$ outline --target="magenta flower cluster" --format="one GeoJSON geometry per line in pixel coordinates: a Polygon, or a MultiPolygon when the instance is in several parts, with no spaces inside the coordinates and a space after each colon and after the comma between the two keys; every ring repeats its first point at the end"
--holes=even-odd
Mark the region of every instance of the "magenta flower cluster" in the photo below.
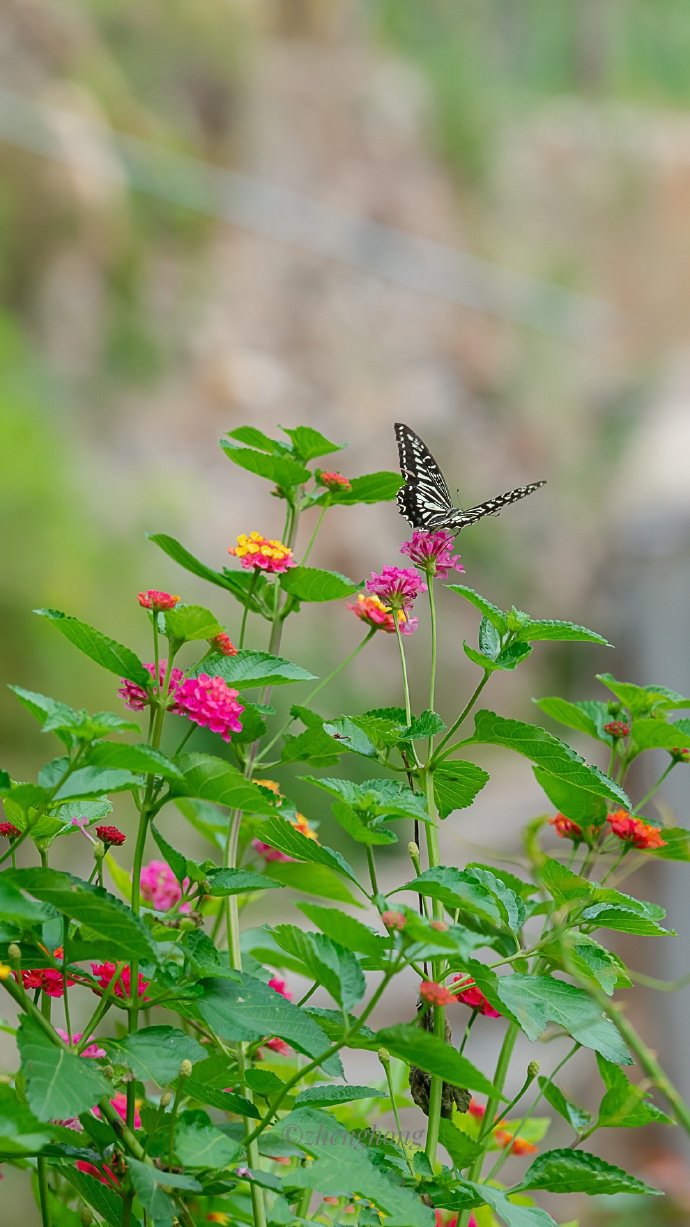
{"type": "MultiPolygon", "coordinates": [[[[166,862],[153,860],[142,868],[140,879],[141,897],[154,908],[159,911],[167,911],[179,903],[182,896],[182,890],[178,881],[173,872],[166,862]]],[[[189,885],[189,879],[184,879],[183,886],[186,891],[189,885]]],[[[182,910],[189,910],[189,905],[182,905],[182,910]]]]}
{"type": "Polygon", "coordinates": [[[464,568],[459,555],[454,555],[452,551],[454,539],[453,534],[446,530],[433,532],[415,529],[411,540],[403,543],[400,552],[408,556],[416,567],[423,571],[429,576],[436,576],[442,579],[447,577],[451,569],[464,573],[464,568]]]}
{"type": "Polygon", "coordinates": [[[385,603],[390,609],[408,612],[419,593],[427,590],[427,586],[416,572],[410,568],[400,568],[396,566],[387,566],[379,573],[372,572],[370,579],[366,581],[366,589],[385,603]]]}
{"type": "MultiPolygon", "coordinates": [[[[142,711],[150,703],[150,695],[143,687],[127,679],[122,679],[122,685],[118,692],[123,699],[125,706],[135,711],[142,711]]],[[[184,679],[184,672],[178,668],[172,668],[167,694],[175,696],[178,687],[184,679]]],[[[159,662],[159,670],[158,685],[162,690],[167,669],[167,660],[162,658],[159,662]]],[[[144,666],[155,682],[155,667],[153,663],[147,662],[144,666]]]]}
{"type": "Polygon", "coordinates": [[[238,702],[238,690],[229,687],[223,678],[203,673],[194,678],[187,678],[180,683],[175,693],[175,710],[197,724],[208,728],[222,737],[224,741],[229,742],[231,732],[238,733],[243,729],[239,717],[244,710],[244,706],[238,702]]]}

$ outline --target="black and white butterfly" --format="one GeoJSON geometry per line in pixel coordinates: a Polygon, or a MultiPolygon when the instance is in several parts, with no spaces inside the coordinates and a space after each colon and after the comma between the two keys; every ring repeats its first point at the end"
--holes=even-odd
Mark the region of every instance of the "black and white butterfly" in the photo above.
{"type": "Polygon", "coordinates": [[[401,513],[415,529],[430,531],[446,530],[456,534],[463,528],[486,516],[499,514],[502,508],[531,494],[546,483],[541,481],[518,487],[466,510],[454,506],[446,481],[435,459],[419,436],[405,424],[395,423],[395,431],[399,454],[400,469],[406,483],[397,493],[397,501],[401,513]]]}

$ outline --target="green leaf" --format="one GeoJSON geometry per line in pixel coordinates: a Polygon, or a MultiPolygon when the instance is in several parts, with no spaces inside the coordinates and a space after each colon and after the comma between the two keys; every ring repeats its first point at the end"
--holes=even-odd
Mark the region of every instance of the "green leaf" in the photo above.
{"type": "Polygon", "coordinates": [[[157,1227],[171,1227],[175,1216],[175,1205],[164,1188],[180,1188],[190,1191],[201,1192],[201,1185],[193,1178],[184,1174],[161,1171],[154,1166],[140,1161],[128,1156],[127,1165],[132,1185],[145,1212],[157,1227]]]}
{"type": "Polygon", "coordinates": [[[581,922],[589,924],[593,923],[595,928],[602,927],[614,930],[638,935],[653,936],[663,936],[676,935],[675,931],[666,929],[653,920],[630,908],[616,905],[608,905],[602,901],[585,909],[581,916],[581,922]]]}
{"type": "Polygon", "coordinates": [[[273,927],[272,936],[280,948],[300,959],[304,966],[304,973],[323,987],[344,1010],[349,1011],[363,996],[366,988],[364,976],[358,961],[352,952],[322,933],[306,932],[294,925],[280,924],[273,927]]]}
{"type": "Polygon", "coordinates": [[[51,1142],[51,1133],[32,1113],[26,1105],[19,1101],[16,1091],[8,1083],[0,1083],[0,1153],[7,1157],[38,1153],[51,1142]]]}
{"type": "Polygon", "coordinates": [[[545,857],[539,866],[539,877],[543,886],[552,896],[558,905],[576,900],[589,899],[594,893],[595,886],[585,878],[576,874],[560,862],[550,857],[545,857]]]}
{"type": "MultiPolygon", "coordinates": [[[[312,1058],[318,1057],[328,1049],[329,1041],[324,1031],[309,1015],[257,978],[243,973],[239,973],[235,979],[210,979],[202,981],[203,995],[195,1003],[196,1010],[221,1038],[233,1040],[257,1040],[265,1037],[278,1036],[290,1043],[301,1052],[312,1058]]],[[[342,1077],[341,1060],[335,1055],[320,1062],[325,1072],[342,1077]]]]}
{"type": "Polygon", "coordinates": [[[460,1170],[470,1166],[483,1150],[479,1142],[457,1128],[448,1120],[442,1117],[439,1122],[439,1140],[450,1156],[454,1167],[460,1170]]]}
{"type": "Polygon", "coordinates": [[[566,1098],[562,1091],[548,1078],[540,1075],[538,1082],[544,1097],[559,1115],[569,1123],[576,1132],[582,1132],[588,1128],[591,1120],[590,1113],[576,1105],[566,1098]]]}
{"type": "Polygon", "coordinates": [[[179,764],[184,776],[183,785],[174,790],[187,796],[198,798],[245,812],[263,814],[272,812],[275,802],[268,792],[249,782],[239,770],[223,759],[203,754],[191,754],[180,757],[179,764]]]}
{"type": "Polygon", "coordinates": [[[47,1121],[75,1117],[93,1107],[102,1097],[110,1092],[109,1085],[94,1062],[75,1055],[63,1046],[54,1045],[33,1020],[24,1015],[20,1021],[17,1039],[29,1108],[39,1120],[47,1121]]]}
{"type": "Polygon", "coordinates": [[[342,599],[354,593],[362,586],[338,572],[317,569],[310,567],[297,566],[283,573],[280,578],[280,585],[287,593],[301,601],[312,602],[324,602],[342,599]]]}
{"type": "Polygon", "coordinates": [[[475,1068],[466,1058],[438,1037],[413,1023],[400,1024],[378,1031],[375,1036],[376,1047],[385,1047],[394,1056],[429,1073],[439,1075],[452,1085],[490,1095],[496,1093],[496,1089],[483,1073],[475,1068]]]}
{"type": "Polygon", "coordinates": [[[259,612],[262,608],[259,598],[262,589],[266,581],[261,577],[257,578],[255,573],[244,572],[216,571],[199,560],[175,539],[165,534],[148,534],[148,539],[159,546],[164,552],[186,570],[194,575],[230,592],[243,604],[249,603],[250,611],[259,612]]]}
{"type": "Polygon", "coordinates": [[[390,949],[391,941],[389,937],[378,935],[366,925],[338,909],[334,909],[311,903],[300,903],[298,908],[328,936],[350,950],[377,958],[382,956],[390,949]]]}
{"type": "MultiPolygon", "coordinates": [[[[289,683],[315,680],[315,675],[299,666],[281,658],[264,652],[248,651],[240,651],[234,656],[223,656],[214,661],[214,675],[222,677],[228,685],[241,690],[245,688],[280,685],[289,683]]],[[[191,677],[208,670],[208,664],[202,662],[189,672],[191,677]]]]}
{"type": "Polygon", "coordinates": [[[350,478],[351,490],[340,489],[327,492],[331,504],[338,505],[372,504],[394,500],[403,481],[401,474],[388,471],[382,471],[350,478]]]}
{"type": "MultiPolygon", "coordinates": [[[[88,765],[73,771],[58,789],[53,798],[54,802],[62,802],[70,799],[89,798],[98,798],[107,793],[130,790],[140,785],[140,777],[127,770],[116,768],[104,768],[88,765]]],[[[52,782],[47,779],[44,768],[39,775],[39,779],[43,785],[49,787],[52,782]]]]}
{"type": "Polygon", "coordinates": [[[573,702],[555,696],[534,700],[536,706],[555,721],[567,727],[599,739],[610,741],[610,737],[603,733],[603,725],[611,718],[606,703],[595,701],[585,701],[573,702]]]}
{"type": "Polygon", "coordinates": [[[471,805],[478,794],[490,778],[485,770],[473,763],[457,760],[443,762],[433,773],[434,796],[441,818],[445,818],[455,810],[465,808],[471,805]]]}
{"type": "Polygon", "coordinates": [[[294,1102],[294,1108],[313,1105],[322,1108],[336,1106],[346,1103],[364,1099],[381,1098],[382,1092],[371,1087],[350,1085],[340,1086],[328,1084],[310,1086],[298,1094],[294,1102]]]}
{"type": "Polygon", "coordinates": [[[539,767],[534,767],[533,771],[538,784],[557,810],[583,827],[592,826],[599,826],[606,820],[607,808],[606,801],[586,789],[577,786],[539,767]]]}
{"type": "MultiPolygon", "coordinates": [[[[185,1079],[181,1088],[190,1099],[197,1100],[207,1106],[215,1107],[225,1112],[229,1112],[256,1120],[260,1120],[260,1113],[253,1103],[244,1097],[231,1092],[225,1091],[192,1076],[185,1079]]],[[[256,1071],[249,1070],[246,1082],[249,1082],[249,1075],[256,1071]]]]}
{"type": "Polygon", "coordinates": [[[399,889],[414,890],[417,894],[439,900],[450,910],[476,916],[483,921],[488,921],[495,926],[502,926],[503,919],[496,901],[491,895],[470,873],[450,867],[437,867],[426,871],[399,889]]]}
{"type": "Polygon", "coordinates": [[[690,747],[690,732],[683,729],[684,721],[680,721],[676,724],[656,718],[639,718],[634,720],[632,728],[632,741],[635,748],[639,751],[655,748],[671,749],[690,747]]]}
{"type": "Polygon", "coordinates": [[[270,862],[265,865],[264,875],[283,885],[301,893],[328,899],[334,902],[341,902],[358,907],[362,906],[349,889],[341,876],[339,869],[335,871],[323,864],[290,862],[270,862]]]}
{"type": "Polygon", "coordinates": [[[122,1199],[114,1190],[91,1175],[80,1171],[74,1165],[74,1160],[70,1161],[59,1166],[60,1175],[72,1186],[87,1205],[91,1206],[110,1227],[121,1227],[123,1207],[122,1199]]]}
{"type": "Polygon", "coordinates": [[[166,1087],[178,1077],[182,1060],[197,1062],[207,1057],[207,1051],[193,1038],[173,1027],[162,1025],[143,1028],[119,1041],[108,1041],[108,1047],[113,1049],[115,1061],[131,1068],[139,1080],[155,1082],[161,1088],[166,1087]]]}
{"type": "Polygon", "coordinates": [[[599,1108],[597,1127],[610,1128],[632,1128],[643,1127],[652,1123],[660,1123],[673,1124],[672,1119],[651,1101],[643,1086],[631,1084],[622,1069],[598,1055],[597,1062],[601,1076],[607,1089],[599,1108]]]}
{"type": "MultiPolygon", "coordinates": [[[[630,987],[632,982],[620,957],[610,951],[590,937],[578,933],[568,947],[566,971],[579,972],[599,983],[610,997],[616,988],[630,987]]],[[[544,954],[560,963],[560,952],[557,946],[553,947],[549,946],[544,949],[544,954]]]]}
{"type": "Polygon", "coordinates": [[[358,884],[357,876],[352,868],[341,854],[305,836],[284,818],[275,815],[265,820],[259,829],[259,837],[265,842],[297,860],[305,861],[326,866],[347,877],[354,883],[358,884]]]}
{"type": "Polygon", "coordinates": [[[616,695],[633,716],[646,715],[656,710],[666,711],[690,708],[690,699],[666,687],[650,685],[642,687],[631,683],[620,682],[609,673],[596,674],[599,681],[616,695]]]}
{"type": "Polygon", "coordinates": [[[55,610],[42,609],[34,611],[40,616],[47,618],[55,627],[62,634],[89,658],[110,672],[148,688],[151,678],[139,659],[131,650],[97,630],[75,618],[55,610]]]}
{"type": "Polygon", "coordinates": [[[221,448],[231,461],[247,471],[273,482],[280,490],[287,490],[306,483],[311,477],[310,471],[297,461],[286,455],[268,454],[238,445],[228,438],[221,440],[221,448]]]}
{"type": "Polygon", "coordinates": [[[478,743],[502,745],[530,759],[535,763],[563,781],[615,802],[628,810],[633,809],[632,804],[623,789],[596,767],[588,764],[569,746],[541,728],[520,721],[505,719],[488,710],[482,710],[475,716],[475,731],[471,741],[478,743]]]}
{"type": "Polygon", "coordinates": [[[522,625],[517,632],[518,641],[532,642],[541,641],[584,642],[595,643],[604,646],[611,646],[609,642],[600,634],[582,626],[566,621],[552,619],[544,620],[534,620],[530,619],[526,625],[522,625]]]}
{"type": "Polygon", "coordinates": [[[502,918],[508,927],[516,934],[522,927],[526,918],[526,909],[522,898],[490,870],[484,867],[474,866],[466,871],[477,880],[496,900],[502,918]]]}
{"type": "Polygon", "coordinates": [[[51,905],[68,918],[88,928],[91,935],[103,941],[103,956],[129,961],[134,958],[158,960],[157,948],[143,922],[123,903],[101,887],[87,883],[71,874],[48,868],[39,867],[7,871],[6,875],[10,881],[36,898],[51,905]]]}
{"type": "Polygon", "coordinates": [[[180,1162],[185,1168],[200,1169],[213,1169],[215,1175],[237,1159],[242,1149],[239,1143],[229,1137],[214,1125],[206,1112],[199,1110],[184,1111],[178,1118],[175,1128],[175,1151],[180,1162]]]}
{"type": "Polygon", "coordinates": [[[417,717],[413,717],[412,722],[404,730],[401,740],[408,741],[430,738],[444,731],[447,726],[437,713],[427,709],[417,717]]]}
{"type": "Polygon", "coordinates": [[[288,435],[292,442],[296,454],[301,460],[306,461],[342,450],[345,445],[333,443],[317,430],[311,427],[301,426],[293,429],[283,427],[284,433],[288,435]]]}
{"type": "Polygon", "coordinates": [[[273,455],[290,454],[290,446],[281,440],[275,440],[253,426],[242,426],[228,432],[229,437],[252,448],[264,451],[273,455]]]}
{"type": "Polygon", "coordinates": [[[4,922],[13,922],[23,926],[29,926],[33,924],[40,924],[56,914],[42,903],[36,903],[26,898],[8,878],[5,870],[0,876],[0,919],[4,922]]]}
{"type": "Polygon", "coordinates": [[[293,706],[290,710],[293,718],[301,720],[306,726],[306,730],[299,734],[285,737],[281,754],[281,762],[285,763],[298,761],[307,762],[314,766],[329,766],[337,761],[344,749],[325,732],[323,718],[305,707],[293,706]]]}
{"type": "Polygon", "coordinates": [[[304,776],[303,780],[319,788],[344,801],[365,819],[369,817],[406,817],[429,821],[424,798],[419,794],[397,781],[388,779],[372,779],[357,783],[351,780],[337,778],[304,776]]]}
{"type": "MultiPolygon", "coordinates": [[[[146,744],[131,745],[120,743],[108,743],[102,742],[92,747],[89,754],[88,765],[103,768],[123,769],[129,772],[162,776],[163,778],[180,782],[183,778],[180,768],[160,751],[146,744]]],[[[75,776],[73,776],[67,782],[68,787],[75,776]]]]}
{"type": "Polygon", "coordinates": [[[658,858],[679,861],[690,861],[690,831],[686,828],[671,828],[663,827],[664,847],[650,850],[646,855],[652,855],[658,858]]]}
{"type": "Polygon", "coordinates": [[[501,635],[505,634],[508,628],[506,614],[480,594],[468,586],[460,584],[450,584],[445,586],[451,591],[456,593],[475,606],[482,614],[495,628],[501,635]]]}
{"type": "Polygon", "coordinates": [[[358,1196],[367,1198],[383,1215],[387,1227],[433,1227],[435,1212],[422,1203],[416,1194],[399,1183],[398,1179],[387,1175],[372,1161],[364,1144],[331,1115],[309,1107],[300,1107],[277,1122],[270,1136],[279,1141],[283,1139],[312,1156],[312,1161],[290,1173],[290,1185],[297,1188],[313,1189],[329,1195],[351,1198],[358,1196]]]}
{"type": "Polygon", "coordinates": [[[619,1168],[590,1153],[568,1148],[561,1148],[540,1154],[531,1164],[520,1184],[520,1189],[541,1189],[556,1193],[568,1193],[577,1192],[591,1195],[634,1194],[662,1195],[660,1190],[656,1189],[619,1168]]]}
{"type": "Polygon", "coordinates": [[[223,631],[223,627],[219,623],[214,614],[203,607],[195,605],[179,605],[164,614],[166,635],[176,640],[186,642],[191,641],[212,639],[223,631]]]}
{"type": "MultiPolygon", "coordinates": [[[[515,642],[507,645],[505,649],[499,651],[500,643],[497,637],[493,639],[491,634],[487,633],[487,625],[483,620],[480,630],[480,644],[483,650],[479,652],[473,649],[464,641],[463,649],[467,657],[481,668],[491,671],[502,670],[514,670],[521,661],[531,654],[531,647],[527,644],[515,642]]],[[[492,635],[496,637],[499,633],[494,630],[492,635]]]]}
{"type": "Polygon", "coordinates": [[[498,995],[517,1020],[529,1039],[536,1040],[550,1022],[556,1023],[581,1044],[598,1052],[616,1064],[632,1064],[632,1059],[613,1023],[605,1017],[586,992],[554,976],[527,975],[517,973],[498,977],[498,995]]]}
{"type": "Polygon", "coordinates": [[[510,1194],[489,1185],[462,1180],[460,1187],[472,1192],[478,1200],[478,1204],[486,1204],[495,1212],[507,1227],[558,1227],[552,1217],[545,1211],[539,1208],[516,1203],[510,1200],[510,1194]]]}
{"type": "Polygon", "coordinates": [[[63,703],[19,686],[9,686],[22,703],[38,720],[45,732],[53,731],[68,746],[72,744],[73,738],[85,741],[108,735],[110,732],[139,731],[139,725],[114,713],[100,712],[90,716],[86,711],[76,711],[63,703]]]}
{"type": "Polygon", "coordinates": [[[209,872],[208,879],[210,886],[208,893],[212,896],[220,896],[224,897],[252,892],[259,890],[279,889],[280,884],[270,879],[267,875],[244,869],[223,868],[209,872]]]}

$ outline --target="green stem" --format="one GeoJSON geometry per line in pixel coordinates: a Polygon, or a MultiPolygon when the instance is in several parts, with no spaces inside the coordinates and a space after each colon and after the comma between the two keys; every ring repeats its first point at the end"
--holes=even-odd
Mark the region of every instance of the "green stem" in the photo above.
{"type": "Polygon", "coordinates": [[[464,721],[471,710],[489,679],[491,675],[491,670],[484,670],[483,676],[465,707],[456,720],[450,727],[445,734],[437,747],[432,760],[433,766],[437,763],[440,755],[444,748],[464,721]]]}
{"type": "MultiPolygon", "coordinates": [[[[431,1076],[429,1102],[429,1109],[425,1150],[432,1168],[436,1158],[439,1136],[443,1089],[443,1079],[441,1075],[436,1074],[431,1076]]],[[[427,810],[430,820],[425,826],[429,869],[440,866],[440,852],[438,824],[439,820],[434,797],[432,771],[425,770],[423,780],[427,810]]],[[[434,1035],[445,1042],[445,1011],[443,1007],[434,1006],[434,1035]]],[[[432,899],[433,916],[435,920],[443,920],[443,905],[439,899],[432,899]]],[[[438,983],[441,973],[441,961],[432,960],[432,979],[438,983]]]]}
{"type": "Polygon", "coordinates": [[[429,693],[429,709],[433,712],[435,701],[435,689],[437,666],[437,621],[433,579],[432,575],[428,575],[428,595],[430,614],[431,646],[431,663],[429,693]]]}
{"type": "Polygon", "coordinates": [[[639,803],[637,804],[632,812],[635,817],[639,812],[655,794],[676,764],[673,759],[665,769],[657,781],[639,803]]]}
{"type": "MultiPolygon", "coordinates": [[[[518,1033],[517,1024],[509,1023],[500,1051],[493,1081],[496,1092],[490,1096],[487,1102],[484,1118],[484,1126],[480,1134],[480,1141],[493,1129],[493,1121],[502,1096],[505,1082],[518,1033]]],[[[470,1180],[477,1180],[481,1175],[484,1155],[480,1154],[476,1159],[471,1170],[470,1180]]]]}
{"type": "Polygon", "coordinates": [[[254,569],[248,588],[242,616],[238,645],[238,649],[242,650],[244,646],[247,623],[250,605],[253,597],[257,582],[258,576],[258,571],[254,569]]]}
{"type": "Polygon", "coordinates": [[[371,886],[373,896],[378,896],[379,891],[376,872],[375,861],[373,851],[370,845],[366,845],[366,852],[371,886]]]}
{"type": "Polygon", "coordinates": [[[383,1050],[379,1050],[379,1060],[383,1066],[389,1093],[389,1099],[396,1126],[398,1145],[402,1149],[406,1164],[412,1178],[416,1180],[414,1168],[408,1153],[407,1148],[403,1142],[402,1129],[390,1067],[390,1058],[387,1054],[383,1056],[383,1050]]]}
{"type": "Polygon", "coordinates": [[[47,1169],[45,1159],[39,1156],[37,1159],[37,1176],[42,1227],[51,1227],[51,1222],[49,1208],[49,1194],[47,1176],[47,1169]]]}
{"type": "MultiPolygon", "coordinates": [[[[557,1065],[547,1079],[527,1111],[514,1130],[513,1137],[518,1138],[527,1120],[531,1117],[544,1096],[546,1086],[552,1083],[556,1076],[565,1065],[579,1050],[581,1046],[577,1041],[557,1065]]],[[[486,1177],[487,1182],[493,1180],[511,1153],[509,1146],[500,1154],[486,1177]]],[[[500,1118],[492,1126],[493,1130],[506,1116],[527,1088],[528,1082],[519,1095],[506,1109],[500,1118]]]]}
{"type": "Polygon", "coordinates": [[[306,565],[307,560],[310,554],[322,525],[326,514],[330,505],[330,497],[328,493],[322,506],[314,529],[308,543],[301,561],[302,566],[306,565]]]}
{"type": "Polygon", "coordinates": [[[400,626],[397,615],[397,610],[393,610],[392,614],[394,621],[396,637],[398,643],[402,672],[405,708],[407,725],[409,726],[412,720],[408,677],[406,663],[404,648],[400,626]]]}

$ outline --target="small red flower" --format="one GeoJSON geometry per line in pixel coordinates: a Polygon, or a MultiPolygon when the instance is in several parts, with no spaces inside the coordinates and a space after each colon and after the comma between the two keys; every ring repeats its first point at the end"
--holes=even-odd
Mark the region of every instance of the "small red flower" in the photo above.
{"type": "Polygon", "coordinates": [[[113,825],[101,825],[96,827],[96,834],[101,841],[107,846],[121,846],[125,841],[126,835],[113,825]]]}
{"type": "MultiPolygon", "coordinates": [[[[461,991],[455,995],[455,999],[486,1016],[496,1018],[501,1017],[500,1012],[495,1009],[489,1002],[481,990],[475,984],[471,983],[461,991]]],[[[454,982],[462,982],[466,980],[466,977],[462,975],[457,975],[453,977],[454,982]]]]}
{"type": "Polygon", "coordinates": [[[690,763],[690,748],[680,747],[672,747],[669,752],[672,758],[675,763],[682,763],[686,765],[690,763]]]}
{"type": "Polygon", "coordinates": [[[0,835],[5,837],[12,841],[16,839],[21,835],[21,831],[11,822],[2,822],[0,825],[0,835]]]}
{"type": "Polygon", "coordinates": [[[472,1116],[478,1119],[483,1119],[486,1112],[486,1108],[473,1098],[471,1098],[468,1111],[472,1116]]]}
{"type": "Polygon", "coordinates": [[[108,1187],[115,1189],[119,1189],[121,1183],[107,1164],[103,1164],[100,1168],[84,1160],[77,1160],[75,1164],[77,1170],[92,1177],[108,1187]]]}
{"type": "Polygon", "coordinates": [[[619,837],[623,842],[630,843],[639,849],[647,850],[660,848],[667,845],[658,828],[620,809],[608,815],[607,820],[613,833],[619,837]]]}
{"type": "Polygon", "coordinates": [[[550,825],[554,826],[557,834],[562,838],[568,838],[580,841],[583,837],[583,832],[581,827],[575,822],[561,813],[559,813],[549,820],[550,825]]]}
{"type": "Polygon", "coordinates": [[[628,736],[630,732],[630,726],[623,721],[617,720],[613,720],[603,726],[603,731],[609,734],[613,737],[617,739],[628,736]]]}
{"type": "Polygon", "coordinates": [[[233,656],[237,655],[238,649],[235,647],[230,638],[225,632],[221,632],[209,641],[210,646],[225,656],[233,656]]]}
{"type": "MultiPolygon", "coordinates": [[[[59,998],[64,995],[65,979],[61,970],[54,968],[29,969],[20,973],[23,986],[29,989],[41,989],[48,997],[59,998]]],[[[64,952],[62,947],[58,947],[53,952],[53,957],[60,962],[64,957],[64,952]]],[[[66,982],[68,987],[76,983],[75,979],[67,977],[66,982]]]]}
{"type": "Polygon", "coordinates": [[[407,922],[404,914],[398,911],[388,910],[381,913],[381,918],[382,922],[387,929],[400,931],[404,929],[407,922]]]}
{"type": "MultiPolygon", "coordinates": [[[[99,982],[101,989],[106,990],[116,975],[117,967],[114,962],[91,963],[91,969],[94,976],[99,982]]],[[[123,999],[130,996],[131,988],[131,970],[129,966],[124,966],[113,991],[114,996],[123,999]]],[[[150,983],[139,972],[137,986],[137,995],[143,1002],[150,999],[144,994],[150,983]]]]}
{"type": "Polygon", "coordinates": [[[288,989],[286,981],[278,977],[274,977],[268,981],[269,987],[288,1000],[292,1000],[293,993],[288,989]]]}
{"type": "Polygon", "coordinates": [[[433,1006],[443,1006],[451,1004],[455,1001],[454,995],[444,986],[432,981],[423,981],[420,986],[419,994],[422,1000],[426,1003],[433,1006]]]}
{"type": "Polygon", "coordinates": [[[444,921],[437,919],[433,919],[429,922],[431,928],[439,932],[444,932],[448,930],[448,925],[444,921]]]}
{"type": "Polygon", "coordinates": [[[352,489],[351,481],[338,472],[334,471],[317,471],[315,475],[318,483],[328,489],[335,491],[339,490],[348,491],[352,489]]]}
{"type": "Polygon", "coordinates": [[[149,590],[138,593],[138,600],[140,605],[155,612],[169,610],[175,607],[181,599],[178,595],[174,595],[158,590],[149,590]]]}
{"type": "Polygon", "coordinates": [[[267,1040],[262,1041],[268,1048],[277,1053],[284,1056],[289,1056],[292,1050],[289,1045],[282,1039],[278,1037],[274,1037],[267,1040]]]}

